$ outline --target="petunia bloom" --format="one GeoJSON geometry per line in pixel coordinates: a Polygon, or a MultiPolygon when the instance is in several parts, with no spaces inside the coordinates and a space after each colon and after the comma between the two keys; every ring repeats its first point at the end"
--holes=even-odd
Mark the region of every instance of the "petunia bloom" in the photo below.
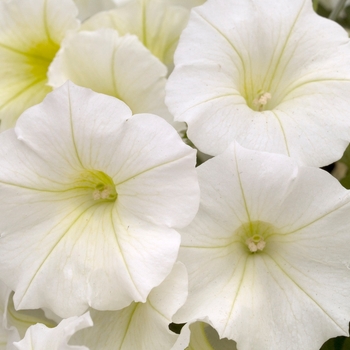
{"type": "Polygon", "coordinates": [[[222,153],[233,140],[250,149],[284,154],[294,158],[301,164],[323,166],[339,159],[350,141],[350,44],[347,32],[337,24],[314,13],[311,0],[254,0],[250,1],[230,0],[208,0],[205,4],[192,10],[188,26],[183,32],[175,56],[175,68],[168,81],[166,103],[177,121],[185,121],[188,125],[188,137],[202,152],[212,155],[222,153]]]}
{"type": "Polygon", "coordinates": [[[76,18],[78,11],[72,0],[11,0],[0,2],[0,112],[1,130],[7,129],[14,126],[17,119],[25,109],[42,101],[46,94],[53,89],[47,85],[47,74],[48,68],[60,46],[61,42],[67,33],[78,29],[80,23],[76,18]]]}
{"type": "Polygon", "coordinates": [[[185,263],[189,274],[189,296],[185,304],[173,318],[176,323],[206,320],[217,330],[221,338],[236,340],[238,350],[262,350],[299,349],[318,350],[327,339],[340,335],[347,335],[350,316],[350,258],[349,254],[350,236],[350,193],[340,185],[338,181],[325,171],[313,167],[297,166],[295,160],[281,155],[248,150],[234,144],[223,153],[197,167],[201,191],[201,204],[197,215],[191,224],[181,231],[182,239],[179,260],[185,263]]]}
{"type": "Polygon", "coordinates": [[[0,251],[0,277],[14,292],[14,304],[17,309],[47,307],[62,318],[81,314],[90,306],[99,310],[117,310],[127,306],[133,301],[145,302],[150,290],[161,283],[171,270],[178,254],[180,235],[173,229],[183,227],[191,221],[198,209],[199,191],[195,169],[195,151],[184,144],[174,129],[159,117],[146,114],[132,115],[131,110],[120,100],[85,89],[68,82],[48,95],[42,103],[29,109],[19,118],[15,129],[0,134],[0,251]]]}

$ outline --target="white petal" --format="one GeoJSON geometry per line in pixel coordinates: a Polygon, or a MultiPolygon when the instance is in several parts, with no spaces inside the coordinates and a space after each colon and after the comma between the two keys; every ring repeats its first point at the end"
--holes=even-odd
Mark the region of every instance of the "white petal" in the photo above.
{"type": "Polygon", "coordinates": [[[340,158],[350,139],[350,124],[348,119],[350,84],[350,47],[347,33],[338,25],[314,14],[310,0],[288,1],[232,1],[218,0],[206,2],[203,6],[193,9],[188,27],[184,31],[175,57],[176,67],[169,79],[167,87],[167,105],[177,121],[185,121],[188,125],[188,136],[202,152],[213,155],[220,154],[234,139],[246,148],[284,154],[295,158],[298,162],[316,166],[326,165],[340,158]]]}
{"type": "Polygon", "coordinates": [[[198,168],[202,197],[199,211],[193,222],[181,231],[183,236],[179,259],[185,263],[189,273],[189,298],[185,305],[173,318],[178,323],[207,317],[220,336],[235,340],[240,350],[274,350],[286,348],[286,343],[293,350],[304,348],[317,350],[329,338],[339,335],[347,335],[350,310],[350,278],[349,271],[350,261],[348,251],[350,222],[348,214],[350,209],[350,195],[334,178],[324,171],[315,168],[297,167],[295,162],[289,158],[278,155],[251,151],[232,145],[226,152],[206,162],[198,168]],[[256,222],[272,225],[271,231],[256,232],[265,237],[265,246],[261,252],[253,253],[239,228],[243,225],[250,225],[250,231],[256,222]]]}
{"type": "Polygon", "coordinates": [[[92,326],[92,321],[89,313],[86,313],[79,317],[75,316],[61,321],[59,325],[55,328],[48,328],[42,324],[38,324],[29,328],[24,338],[19,342],[15,343],[16,348],[19,350],[73,350],[73,349],[80,350],[88,350],[88,348],[81,346],[71,346],[66,343],[73,334],[81,329],[92,326]]]}
{"type": "Polygon", "coordinates": [[[105,312],[91,311],[94,327],[83,331],[76,335],[72,343],[79,344],[84,344],[88,346],[90,350],[97,350],[102,348],[105,350],[113,350],[117,348],[121,350],[132,350],[136,349],[141,350],[159,350],[170,349],[177,339],[177,335],[171,332],[168,327],[173,315],[186,300],[187,292],[187,275],[185,267],[180,263],[176,263],[172,271],[162,284],[151,291],[146,303],[133,303],[123,310],[110,312],[105,312]]]}
{"type": "Polygon", "coordinates": [[[40,102],[51,89],[46,85],[47,81],[46,75],[48,67],[59,48],[60,43],[68,30],[75,30],[79,24],[75,18],[77,10],[72,0],[63,0],[59,2],[54,0],[14,0],[6,2],[0,2],[0,109],[1,130],[14,126],[16,120],[25,109],[40,102]]]}

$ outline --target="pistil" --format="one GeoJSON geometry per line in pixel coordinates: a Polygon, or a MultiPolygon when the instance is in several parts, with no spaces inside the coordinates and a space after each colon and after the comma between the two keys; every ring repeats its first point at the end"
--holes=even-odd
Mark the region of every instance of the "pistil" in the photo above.
{"type": "Polygon", "coordinates": [[[269,99],[271,99],[272,96],[271,93],[267,92],[264,92],[260,94],[253,100],[253,105],[259,110],[257,111],[261,111],[263,110],[265,105],[267,104],[269,99]]]}

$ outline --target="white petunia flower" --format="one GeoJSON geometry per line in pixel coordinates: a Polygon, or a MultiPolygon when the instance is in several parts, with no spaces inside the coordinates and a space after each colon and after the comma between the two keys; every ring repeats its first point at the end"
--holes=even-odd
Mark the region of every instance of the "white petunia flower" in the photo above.
{"type": "Polygon", "coordinates": [[[132,115],[130,109],[120,100],[79,87],[69,82],[46,97],[43,103],[28,109],[19,119],[15,129],[0,134],[0,270],[0,278],[15,291],[14,304],[17,309],[47,307],[63,318],[81,314],[90,306],[99,310],[119,310],[134,301],[145,301],[151,289],[160,284],[171,270],[178,254],[180,235],[172,228],[183,227],[192,220],[198,208],[199,192],[195,169],[195,151],[184,144],[174,129],[158,116],[144,114],[132,115]]]}
{"type": "Polygon", "coordinates": [[[188,125],[188,137],[204,153],[215,155],[225,150],[233,140],[250,149],[284,154],[295,158],[298,162],[314,166],[326,165],[340,158],[350,140],[350,45],[346,32],[337,24],[314,14],[311,0],[253,0],[249,1],[231,0],[208,0],[205,4],[192,10],[188,26],[183,32],[175,57],[176,66],[168,82],[166,103],[177,121],[185,121],[188,125]]]}
{"type": "Polygon", "coordinates": [[[45,95],[53,89],[47,85],[47,71],[49,66],[60,46],[61,41],[69,30],[76,30],[80,24],[76,18],[77,8],[72,0],[12,0],[4,2],[0,0],[0,112],[1,130],[7,129],[14,126],[18,117],[25,109],[42,101],[45,95]]]}
{"type": "Polygon", "coordinates": [[[145,303],[133,303],[126,308],[119,311],[101,311],[91,310],[90,313],[94,324],[93,328],[83,330],[75,335],[70,343],[73,344],[83,344],[89,347],[90,350],[137,350],[162,350],[171,349],[171,348],[179,336],[172,332],[168,328],[174,314],[185,302],[187,295],[187,273],[184,265],[180,263],[176,263],[172,271],[162,283],[151,291],[145,303]]]}
{"type": "Polygon", "coordinates": [[[185,263],[189,274],[189,297],[183,308],[174,316],[174,322],[179,323],[207,319],[222,337],[235,340],[239,350],[279,350],[283,349],[298,350],[303,349],[318,350],[327,339],[339,335],[347,335],[350,316],[350,258],[349,254],[350,236],[350,194],[329,174],[320,169],[309,167],[298,167],[293,159],[281,155],[247,150],[237,145],[230,146],[224,153],[197,167],[201,191],[201,202],[199,211],[193,222],[183,230],[179,260],[185,263]]]}
{"type": "Polygon", "coordinates": [[[89,88],[95,91],[116,97],[126,103],[133,113],[151,113],[162,117],[170,123],[175,125],[172,118],[164,102],[166,78],[166,67],[147,50],[138,40],[135,36],[131,35],[120,37],[116,31],[111,29],[104,29],[94,32],[81,32],[69,37],[62,43],[62,47],[49,69],[49,85],[57,88],[69,80],[78,85],[89,88]]]}
{"type": "Polygon", "coordinates": [[[27,331],[24,338],[21,341],[14,343],[16,349],[21,350],[90,350],[84,346],[74,346],[68,345],[69,338],[76,332],[84,328],[92,326],[92,321],[88,312],[79,317],[77,316],[62,320],[55,328],[49,328],[42,324],[37,324],[30,327],[27,331]]]}
{"type": "Polygon", "coordinates": [[[110,11],[97,14],[85,22],[82,26],[82,30],[95,30],[101,28],[112,28],[118,31],[119,35],[132,34],[137,36],[144,46],[148,49],[171,70],[173,67],[173,56],[181,33],[188,21],[189,15],[189,10],[182,6],[175,6],[167,0],[131,0],[122,6],[110,11]]]}

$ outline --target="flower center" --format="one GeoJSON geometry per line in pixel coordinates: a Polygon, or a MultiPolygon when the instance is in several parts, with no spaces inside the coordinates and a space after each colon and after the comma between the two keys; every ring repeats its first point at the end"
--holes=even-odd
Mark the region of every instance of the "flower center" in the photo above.
{"type": "Polygon", "coordinates": [[[257,234],[253,236],[248,238],[247,238],[245,243],[246,243],[250,251],[253,252],[262,251],[264,248],[266,244],[264,238],[260,235],[257,234]]]}
{"type": "Polygon", "coordinates": [[[113,181],[108,175],[103,172],[93,170],[89,170],[82,173],[76,187],[87,189],[91,194],[91,198],[96,201],[115,201],[118,195],[113,181]]]}
{"type": "Polygon", "coordinates": [[[241,95],[245,100],[248,107],[254,111],[261,112],[274,109],[277,103],[276,98],[278,98],[278,94],[275,89],[275,84],[270,83],[270,78],[262,79],[258,76],[254,79],[253,77],[244,79],[241,81],[241,85],[238,88],[241,95]]]}
{"type": "Polygon", "coordinates": [[[253,106],[255,106],[258,111],[263,111],[265,106],[271,98],[272,97],[271,93],[267,92],[265,92],[258,94],[258,95],[252,102],[253,106]]]}
{"type": "Polygon", "coordinates": [[[98,183],[100,184],[96,185],[96,189],[93,191],[92,196],[94,200],[104,199],[109,200],[115,200],[117,196],[115,189],[113,186],[104,184],[102,183],[98,183]]]}
{"type": "Polygon", "coordinates": [[[51,42],[44,42],[38,44],[34,47],[33,47],[25,53],[25,63],[30,67],[28,74],[33,75],[37,80],[47,81],[47,73],[49,65],[50,65],[59,49],[59,45],[55,43],[51,42]]]}
{"type": "Polygon", "coordinates": [[[235,233],[240,237],[241,241],[247,248],[250,253],[257,253],[262,252],[265,248],[267,244],[267,240],[269,236],[270,236],[276,232],[275,228],[271,224],[261,221],[252,221],[242,225],[237,229],[235,233]]]}

